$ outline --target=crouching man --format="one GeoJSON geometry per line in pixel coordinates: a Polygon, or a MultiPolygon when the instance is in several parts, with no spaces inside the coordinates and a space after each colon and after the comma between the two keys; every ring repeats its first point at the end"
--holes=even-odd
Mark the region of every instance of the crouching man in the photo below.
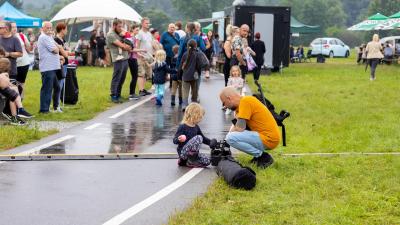
{"type": "Polygon", "coordinates": [[[234,111],[235,111],[236,122],[231,128],[225,139],[229,145],[254,157],[252,162],[257,164],[258,167],[265,168],[269,166],[273,163],[273,158],[264,150],[271,150],[277,147],[280,141],[280,135],[277,123],[272,115],[265,105],[264,105],[256,98],[252,96],[241,96],[233,87],[225,87],[220,94],[220,99],[225,107],[234,111]]]}

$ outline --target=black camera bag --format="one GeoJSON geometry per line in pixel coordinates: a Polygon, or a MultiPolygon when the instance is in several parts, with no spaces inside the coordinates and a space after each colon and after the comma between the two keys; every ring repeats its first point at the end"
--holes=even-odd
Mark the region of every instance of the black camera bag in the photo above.
{"type": "Polygon", "coordinates": [[[250,190],[254,188],[256,184],[256,174],[252,169],[248,167],[244,167],[239,163],[236,161],[231,157],[224,157],[218,164],[216,168],[217,173],[218,175],[223,177],[226,182],[231,186],[237,188],[241,188],[246,190],[250,190]]]}

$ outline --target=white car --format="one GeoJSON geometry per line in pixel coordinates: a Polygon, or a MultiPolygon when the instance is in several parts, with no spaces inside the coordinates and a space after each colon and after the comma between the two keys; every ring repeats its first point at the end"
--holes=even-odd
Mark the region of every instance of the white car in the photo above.
{"type": "Polygon", "coordinates": [[[311,55],[313,56],[320,55],[321,53],[325,56],[329,56],[330,58],[337,57],[346,57],[346,58],[350,56],[350,50],[349,46],[345,45],[342,41],[336,38],[318,38],[314,40],[313,40],[310,45],[310,49],[312,49],[311,55]]]}

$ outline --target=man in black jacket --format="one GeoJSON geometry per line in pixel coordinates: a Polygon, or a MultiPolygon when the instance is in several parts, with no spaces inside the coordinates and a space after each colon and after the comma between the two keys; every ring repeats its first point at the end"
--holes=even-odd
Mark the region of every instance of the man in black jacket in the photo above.
{"type": "Polygon", "coordinates": [[[254,80],[256,81],[259,79],[260,75],[261,69],[264,63],[264,55],[266,51],[264,42],[260,40],[260,34],[258,31],[255,35],[255,40],[253,44],[251,45],[251,49],[256,52],[256,56],[253,56],[254,61],[256,62],[257,66],[253,71],[254,80]]]}

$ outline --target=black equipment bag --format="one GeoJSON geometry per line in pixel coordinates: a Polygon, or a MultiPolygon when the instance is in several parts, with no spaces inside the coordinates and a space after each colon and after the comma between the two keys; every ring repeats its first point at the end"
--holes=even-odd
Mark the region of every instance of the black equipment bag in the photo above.
{"type": "Polygon", "coordinates": [[[65,99],[63,95],[64,94],[62,91],[61,96],[61,100],[63,100],[65,104],[70,104],[75,105],[78,101],[79,94],[79,90],[78,83],[76,75],[76,67],[74,66],[68,66],[67,68],[67,72],[65,80],[64,89],[65,87],[65,99]]]}
{"type": "Polygon", "coordinates": [[[325,57],[322,55],[318,55],[317,58],[317,63],[325,63],[325,57]]]}
{"type": "Polygon", "coordinates": [[[244,167],[239,163],[236,161],[231,157],[224,157],[218,164],[216,168],[217,171],[216,171],[218,175],[223,177],[226,182],[231,186],[237,188],[241,188],[246,190],[250,190],[254,188],[256,184],[256,174],[252,169],[248,167],[244,167]]]}

